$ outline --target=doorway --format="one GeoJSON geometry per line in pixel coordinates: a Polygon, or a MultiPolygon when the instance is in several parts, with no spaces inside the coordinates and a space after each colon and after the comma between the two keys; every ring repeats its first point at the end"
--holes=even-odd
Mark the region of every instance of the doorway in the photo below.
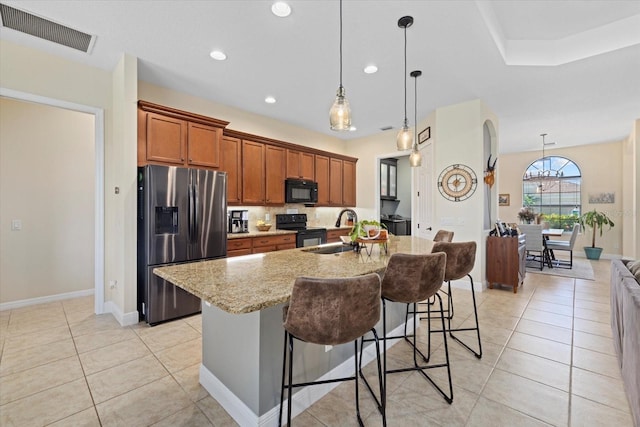
{"type": "MultiPolygon", "coordinates": [[[[93,172],[94,176],[93,205],[93,230],[88,231],[93,233],[93,277],[94,309],[97,314],[104,313],[104,193],[103,189],[104,175],[103,161],[104,157],[104,113],[102,109],[68,102],[3,88],[0,88],[0,97],[67,110],[93,115],[93,172]]],[[[74,268],[74,260],[54,256],[50,261],[52,268],[63,269],[67,268],[70,270],[74,268]]],[[[61,227],[57,228],[54,224],[52,228],[59,238],[64,239],[65,233],[72,225],[67,228],[61,227]]],[[[55,192],[56,188],[55,184],[47,180],[45,175],[42,186],[51,185],[50,191],[55,192]]],[[[44,218],[48,212],[46,204],[39,209],[44,218]]],[[[56,248],[53,244],[50,250],[56,256],[56,248]]],[[[24,173],[25,178],[30,177],[28,168],[24,173]]],[[[39,302],[48,298],[46,296],[38,298],[39,302]]],[[[58,299],[54,293],[50,299],[58,299]]],[[[38,260],[30,260],[37,264],[38,260]]],[[[51,202],[52,207],[55,202],[51,202]]]]}

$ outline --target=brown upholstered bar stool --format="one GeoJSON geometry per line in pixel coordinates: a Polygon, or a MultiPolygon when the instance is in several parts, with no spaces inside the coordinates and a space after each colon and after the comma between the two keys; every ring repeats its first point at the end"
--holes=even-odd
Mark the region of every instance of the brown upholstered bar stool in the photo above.
{"type": "MultiPolygon", "coordinates": [[[[435,298],[433,297],[428,300],[429,301],[419,303],[415,307],[417,311],[411,311],[408,303],[407,307],[405,319],[405,326],[404,333],[407,340],[410,335],[407,335],[407,327],[408,317],[410,313],[415,314],[424,314],[428,312],[425,309],[421,310],[420,308],[420,304],[428,304],[433,305],[435,302],[435,298]]],[[[436,233],[433,239],[434,242],[451,242],[454,236],[454,232],[446,230],[440,229],[436,233]]],[[[449,292],[442,291],[447,295],[447,310],[444,310],[448,317],[453,316],[453,308],[450,302],[450,289],[449,292]]],[[[420,317],[420,320],[424,320],[429,317],[420,317]]]]}
{"type": "MultiPolygon", "coordinates": [[[[447,261],[445,277],[448,287],[450,310],[450,316],[447,316],[448,320],[447,330],[450,336],[474,354],[478,358],[482,358],[482,350],[476,301],[473,280],[470,274],[474,266],[476,249],[476,241],[453,243],[451,242],[436,242],[432,249],[432,253],[446,252],[447,256],[447,261]],[[475,327],[471,328],[451,328],[451,319],[453,315],[453,300],[451,292],[451,281],[464,278],[466,276],[470,279],[472,300],[473,304],[475,320],[475,327]],[[452,334],[455,331],[473,331],[477,331],[478,350],[477,352],[452,334]]],[[[440,332],[437,330],[429,332],[440,332]]]]}
{"type": "Polygon", "coordinates": [[[442,230],[442,229],[437,231],[433,239],[434,242],[450,242],[453,240],[454,232],[452,231],[442,230]]]}
{"type": "Polygon", "coordinates": [[[296,279],[289,303],[283,308],[284,348],[281,393],[279,416],[279,425],[281,425],[285,386],[288,391],[288,403],[287,424],[291,426],[292,398],[292,388],[297,387],[351,380],[355,382],[356,413],[359,424],[363,425],[359,409],[358,366],[358,338],[371,331],[375,341],[380,389],[380,399],[378,407],[382,415],[383,423],[386,427],[386,420],[384,404],[386,399],[381,367],[379,342],[375,327],[380,318],[381,294],[380,278],[376,273],[347,278],[326,279],[303,277],[296,279]],[[323,345],[338,345],[353,341],[355,348],[355,365],[354,376],[327,380],[299,383],[293,384],[293,356],[294,338],[305,342],[323,345]],[[285,374],[288,359],[288,381],[285,385],[285,374]]]}
{"type": "MultiPolygon", "coordinates": [[[[418,363],[418,354],[428,363],[428,358],[418,348],[416,342],[416,317],[413,318],[414,326],[413,342],[409,341],[413,349],[413,365],[405,368],[387,370],[386,350],[383,357],[383,364],[385,377],[384,383],[386,391],[386,374],[410,371],[418,371],[429,381],[449,404],[453,399],[453,393],[443,307],[441,298],[438,292],[443,283],[447,257],[446,253],[414,254],[393,253],[390,258],[382,280],[382,292],[383,342],[392,339],[403,339],[406,335],[392,336],[387,336],[386,327],[386,301],[411,304],[415,305],[419,302],[434,296],[440,302],[440,308],[439,312],[441,318],[445,356],[446,362],[441,364],[423,365],[418,363]],[[430,369],[446,367],[448,379],[448,394],[439,387],[426,372],[430,369]]],[[[360,368],[360,375],[374,398],[377,400],[372,388],[360,368]]],[[[379,406],[385,407],[385,401],[377,402],[379,406]]],[[[363,338],[363,342],[369,341],[363,338]]]]}

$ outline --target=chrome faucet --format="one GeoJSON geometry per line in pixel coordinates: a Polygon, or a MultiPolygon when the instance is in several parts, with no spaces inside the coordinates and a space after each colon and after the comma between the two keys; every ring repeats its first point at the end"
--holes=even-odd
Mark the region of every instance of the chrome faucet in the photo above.
{"type": "Polygon", "coordinates": [[[335,227],[340,227],[342,215],[346,212],[353,214],[354,224],[358,222],[357,217],[357,213],[352,209],[343,209],[339,214],[336,222],[335,227]]]}

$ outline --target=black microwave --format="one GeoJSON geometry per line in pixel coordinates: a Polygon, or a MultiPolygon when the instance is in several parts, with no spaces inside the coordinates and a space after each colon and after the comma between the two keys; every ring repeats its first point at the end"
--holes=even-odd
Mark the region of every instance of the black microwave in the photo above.
{"type": "Polygon", "coordinates": [[[315,204],[318,200],[318,187],[316,182],[307,180],[291,179],[285,179],[285,203],[294,203],[315,204]]]}

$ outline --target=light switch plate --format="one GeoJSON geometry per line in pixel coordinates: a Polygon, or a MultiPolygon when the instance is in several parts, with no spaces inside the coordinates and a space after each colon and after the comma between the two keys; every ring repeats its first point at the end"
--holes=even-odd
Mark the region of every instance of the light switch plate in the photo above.
{"type": "Polygon", "coordinates": [[[22,224],[21,220],[17,219],[13,219],[11,223],[11,230],[14,231],[20,231],[22,228],[22,224]]]}

